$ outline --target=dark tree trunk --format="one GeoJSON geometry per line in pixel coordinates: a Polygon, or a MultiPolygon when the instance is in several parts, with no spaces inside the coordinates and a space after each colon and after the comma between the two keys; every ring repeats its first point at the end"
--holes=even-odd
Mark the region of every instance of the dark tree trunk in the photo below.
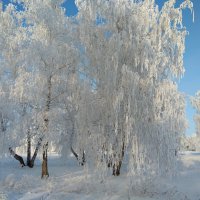
{"type": "Polygon", "coordinates": [[[113,165],[113,175],[115,176],[119,176],[120,175],[121,165],[122,167],[122,162],[124,157],[125,151],[125,143],[123,140],[122,149],[121,155],[119,155],[119,161],[114,163],[116,164],[113,165]]]}
{"type": "Polygon", "coordinates": [[[113,165],[113,175],[115,176],[119,176],[120,175],[120,171],[122,163],[121,159],[120,161],[113,165]]]}
{"type": "Polygon", "coordinates": [[[32,168],[34,166],[34,162],[37,156],[37,155],[42,143],[43,137],[40,137],[37,144],[33,155],[31,161],[30,159],[30,163],[29,167],[32,168]]]}
{"type": "Polygon", "coordinates": [[[107,159],[107,164],[108,168],[112,167],[113,166],[112,164],[112,160],[109,155],[107,159]]]}
{"type": "Polygon", "coordinates": [[[31,164],[31,141],[30,130],[28,130],[27,135],[27,166],[32,167],[31,164]]]}
{"type": "Polygon", "coordinates": [[[75,157],[79,162],[80,166],[81,164],[83,167],[86,161],[85,157],[85,153],[83,150],[83,154],[80,162],[79,157],[78,155],[71,146],[71,151],[75,157]]]}
{"type": "Polygon", "coordinates": [[[86,161],[85,157],[85,153],[83,149],[82,161],[81,164],[83,167],[86,161]]]}
{"type": "Polygon", "coordinates": [[[76,153],[72,147],[71,146],[71,151],[77,160],[78,160],[78,154],[76,153]]]}
{"type": "Polygon", "coordinates": [[[25,165],[23,158],[14,152],[11,147],[9,149],[10,153],[15,159],[19,161],[22,167],[26,166],[25,165]]]}
{"type": "MultiPolygon", "coordinates": [[[[44,137],[40,137],[36,146],[36,148],[32,157],[31,159],[31,140],[30,129],[28,129],[27,134],[27,166],[31,168],[33,168],[35,159],[36,159],[37,155],[38,152],[42,142],[43,138],[44,137]]],[[[9,150],[11,154],[12,156],[13,154],[13,157],[21,163],[22,167],[25,166],[24,161],[22,157],[16,154],[15,153],[10,146],[9,150]]]]}
{"type": "Polygon", "coordinates": [[[48,159],[47,154],[48,146],[48,142],[44,145],[43,146],[43,156],[42,169],[42,173],[41,178],[45,178],[49,177],[48,168],[48,159]]]}
{"type": "MultiPolygon", "coordinates": [[[[27,166],[31,168],[33,168],[35,159],[36,159],[37,154],[42,142],[43,137],[39,138],[39,141],[38,142],[33,156],[31,160],[31,139],[30,135],[27,135],[27,166]]],[[[10,146],[9,150],[11,154],[15,159],[19,161],[22,166],[22,167],[26,165],[25,164],[23,158],[14,152],[10,146]]]]}

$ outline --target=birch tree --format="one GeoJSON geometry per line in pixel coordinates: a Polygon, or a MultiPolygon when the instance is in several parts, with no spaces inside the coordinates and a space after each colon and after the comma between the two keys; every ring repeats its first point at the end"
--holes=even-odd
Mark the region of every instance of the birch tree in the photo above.
{"type": "Polygon", "coordinates": [[[11,48],[8,50],[6,56],[9,55],[9,57],[4,57],[9,61],[14,60],[15,62],[11,63],[12,70],[15,69],[16,80],[13,92],[13,95],[23,102],[29,102],[33,107],[37,109],[36,113],[38,120],[39,131],[44,144],[43,156],[44,160],[42,176],[48,176],[47,163],[47,155],[48,141],[52,134],[50,127],[53,120],[51,122],[51,116],[55,116],[54,112],[59,112],[58,99],[65,93],[67,93],[67,83],[70,73],[75,70],[76,62],[75,58],[76,52],[70,42],[70,37],[67,33],[70,28],[68,27],[64,9],[62,9],[60,5],[62,1],[52,2],[54,1],[17,1],[23,4],[24,10],[20,11],[14,10],[14,6],[8,5],[13,9],[9,17],[14,20],[15,26],[13,40],[10,41],[11,48]]]}
{"type": "Polygon", "coordinates": [[[200,134],[200,92],[198,91],[195,96],[191,98],[191,102],[193,107],[196,109],[196,113],[194,117],[194,119],[196,127],[196,135],[199,136],[200,134]]]}
{"type": "MultiPolygon", "coordinates": [[[[106,161],[111,160],[113,171],[113,175],[119,175],[124,155],[129,150],[130,168],[133,173],[143,175],[148,173],[149,175],[174,174],[175,151],[177,147],[180,133],[184,131],[185,124],[184,105],[185,107],[184,98],[178,91],[174,82],[176,78],[180,78],[184,72],[183,61],[184,45],[185,37],[187,33],[182,25],[182,9],[188,7],[192,10],[192,3],[189,1],[185,1],[176,9],[174,1],[167,1],[160,12],[154,1],[99,1],[95,2],[87,0],[83,1],[76,0],[79,10],[77,18],[80,22],[78,34],[82,47],[82,65],[84,70],[95,83],[95,88],[99,102],[103,111],[96,114],[100,117],[96,122],[100,136],[92,148],[102,149],[103,154],[106,154],[106,161]],[[161,99],[161,107],[157,105],[158,99],[161,99]],[[160,164],[166,159],[165,165],[160,164]],[[162,120],[157,117],[163,115],[162,120]],[[155,148],[155,152],[151,151],[155,148]]],[[[91,135],[95,135],[98,137],[97,131],[89,131],[91,135]]],[[[102,156],[99,157],[98,163],[102,162],[102,156]]]]}
{"type": "MultiPolygon", "coordinates": [[[[132,175],[143,177],[150,177],[160,175],[173,175],[176,168],[176,161],[180,135],[184,132],[185,124],[185,105],[184,96],[178,91],[176,81],[184,75],[183,56],[185,49],[185,39],[187,32],[182,23],[182,10],[188,6],[192,11],[192,2],[186,0],[176,8],[174,0],[167,1],[160,11],[154,0],[135,1],[121,0],[101,0],[96,1],[86,0],[75,0],[79,11],[75,18],[67,18],[64,11],[60,6],[63,1],[35,0],[18,1],[23,3],[24,11],[17,11],[11,4],[4,14],[7,18],[6,23],[11,22],[11,27],[7,26],[1,39],[8,35],[9,45],[4,50],[3,58],[9,65],[15,80],[11,94],[22,102],[26,102],[34,107],[30,113],[39,127],[43,142],[43,154],[42,177],[49,175],[48,171],[47,158],[48,141],[66,137],[66,143],[60,142],[60,145],[67,144],[75,149],[74,154],[81,163],[87,162],[89,167],[98,171],[110,168],[114,176],[120,175],[124,158],[128,160],[128,168],[132,175]]],[[[68,150],[63,149],[63,154],[68,150]]]]}

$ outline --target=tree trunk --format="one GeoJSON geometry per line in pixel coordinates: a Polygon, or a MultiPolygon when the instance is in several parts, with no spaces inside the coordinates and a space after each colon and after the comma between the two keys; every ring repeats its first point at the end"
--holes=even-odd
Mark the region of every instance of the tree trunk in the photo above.
{"type": "MultiPolygon", "coordinates": [[[[125,142],[123,141],[122,147],[122,151],[120,156],[119,157],[119,161],[115,162],[115,164],[113,166],[113,175],[115,176],[119,176],[120,175],[121,165],[122,167],[122,162],[124,157],[125,151],[125,142]]],[[[124,137],[123,139],[125,139],[124,137]]]]}
{"type": "Polygon", "coordinates": [[[34,153],[30,162],[30,166],[28,167],[33,168],[35,159],[36,159],[37,155],[42,143],[43,137],[40,137],[36,146],[34,153]]]}
{"type": "Polygon", "coordinates": [[[122,163],[121,159],[120,161],[113,165],[113,175],[115,176],[119,176],[120,175],[120,171],[122,163]]]}
{"type": "Polygon", "coordinates": [[[23,158],[14,152],[11,147],[9,149],[10,153],[14,158],[20,162],[21,166],[22,167],[26,166],[25,165],[23,158]]]}
{"type": "Polygon", "coordinates": [[[76,153],[72,147],[71,146],[71,151],[77,160],[78,160],[78,154],[76,153]]]}
{"type": "MultiPolygon", "coordinates": [[[[36,159],[38,151],[41,145],[43,137],[40,137],[38,142],[34,153],[32,159],[31,156],[31,139],[29,131],[27,134],[27,166],[31,168],[33,168],[35,159],[36,159]]],[[[15,153],[10,146],[9,150],[11,154],[15,159],[19,161],[22,166],[22,167],[26,165],[25,164],[23,158],[15,153]]]]}
{"type": "Polygon", "coordinates": [[[31,164],[31,141],[30,130],[28,130],[27,135],[27,166],[32,167],[31,164]]]}
{"type": "Polygon", "coordinates": [[[49,177],[48,168],[48,159],[47,154],[48,146],[48,142],[44,145],[43,146],[43,156],[42,169],[42,173],[41,178],[45,178],[49,177]]]}
{"type": "Polygon", "coordinates": [[[107,158],[107,164],[108,168],[112,167],[113,166],[112,163],[112,159],[109,155],[107,158]]]}
{"type": "Polygon", "coordinates": [[[85,156],[85,151],[83,150],[82,160],[81,164],[83,167],[86,161],[85,156]]]}
{"type": "MultiPolygon", "coordinates": [[[[49,118],[48,114],[50,110],[51,101],[52,95],[52,76],[50,76],[47,81],[48,89],[47,97],[46,101],[44,117],[44,135],[48,133],[49,123],[49,118]]],[[[47,143],[43,145],[43,156],[42,169],[42,173],[41,177],[42,179],[45,175],[46,178],[49,177],[48,168],[47,155],[48,145],[48,141],[47,143]]]]}
{"type": "Polygon", "coordinates": [[[120,143],[116,143],[121,145],[122,143],[121,152],[119,152],[118,157],[114,163],[113,166],[113,175],[115,176],[119,176],[122,164],[123,159],[125,154],[125,148],[126,134],[124,128],[126,127],[124,126],[126,121],[126,113],[128,113],[128,98],[127,96],[123,97],[126,98],[120,104],[120,115],[118,117],[118,124],[120,128],[118,130],[121,141],[120,143]]]}
{"type": "Polygon", "coordinates": [[[83,150],[83,154],[81,160],[81,162],[78,155],[71,146],[71,151],[75,157],[79,162],[80,165],[84,166],[85,162],[86,162],[85,157],[85,153],[83,150]]]}

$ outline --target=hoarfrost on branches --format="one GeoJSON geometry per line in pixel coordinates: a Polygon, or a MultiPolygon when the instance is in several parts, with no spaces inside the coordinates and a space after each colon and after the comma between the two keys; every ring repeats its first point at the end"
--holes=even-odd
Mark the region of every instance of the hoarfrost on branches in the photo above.
{"type": "Polygon", "coordinates": [[[195,96],[191,98],[191,102],[193,106],[196,110],[196,113],[194,117],[196,128],[196,134],[199,138],[200,134],[200,92],[198,91],[195,96]]]}
{"type": "Polygon", "coordinates": [[[1,54],[0,60],[4,68],[8,67],[12,84],[9,90],[9,98],[13,101],[16,108],[18,127],[14,133],[18,134],[20,128],[25,129],[35,126],[39,127],[35,135],[42,134],[45,138],[44,142],[53,141],[63,155],[67,154],[70,147],[82,165],[86,162],[88,167],[103,173],[111,169],[113,175],[119,175],[125,158],[130,174],[142,177],[173,175],[176,170],[177,150],[178,152],[180,138],[186,127],[185,114],[185,104],[184,95],[178,92],[176,81],[184,75],[183,56],[185,49],[185,39],[187,32],[182,23],[182,9],[187,7],[192,10],[192,3],[188,0],[183,1],[180,7],[176,7],[174,0],[167,1],[160,11],[153,0],[138,1],[118,0],[103,0],[94,2],[90,0],[75,0],[79,11],[76,17],[71,18],[65,16],[65,11],[60,6],[63,1],[56,1],[40,0],[34,1],[21,0],[17,2],[23,3],[24,11],[18,11],[12,4],[8,5],[5,11],[1,11],[1,29],[0,42],[1,54]],[[29,118],[24,125],[23,115],[20,115],[21,106],[28,105],[25,115],[29,118]]]}

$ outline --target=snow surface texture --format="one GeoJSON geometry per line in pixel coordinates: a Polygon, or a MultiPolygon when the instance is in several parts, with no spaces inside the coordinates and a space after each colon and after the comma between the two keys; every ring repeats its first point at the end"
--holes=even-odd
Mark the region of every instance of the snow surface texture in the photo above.
{"type": "Polygon", "coordinates": [[[146,187],[140,188],[136,187],[134,188],[130,181],[129,177],[124,173],[118,177],[110,177],[107,179],[95,176],[88,172],[86,166],[85,168],[78,166],[76,161],[73,157],[68,159],[68,160],[64,165],[60,160],[58,155],[50,155],[49,166],[50,178],[46,180],[40,180],[40,161],[37,159],[36,166],[32,169],[27,167],[21,168],[16,161],[11,158],[1,159],[0,168],[0,200],[71,200],[75,199],[88,200],[107,200],[105,199],[114,200],[126,199],[129,200],[200,200],[200,194],[199,188],[200,184],[200,153],[189,152],[185,152],[180,155],[179,169],[180,173],[177,177],[170,180],[162,179],[157,180],[157,184],[146,183],[146,187]]]}

